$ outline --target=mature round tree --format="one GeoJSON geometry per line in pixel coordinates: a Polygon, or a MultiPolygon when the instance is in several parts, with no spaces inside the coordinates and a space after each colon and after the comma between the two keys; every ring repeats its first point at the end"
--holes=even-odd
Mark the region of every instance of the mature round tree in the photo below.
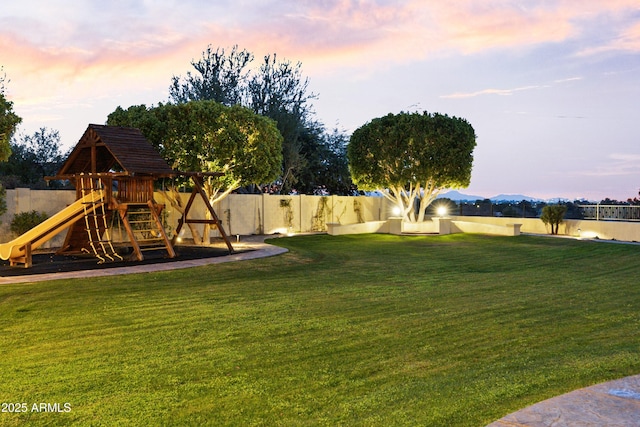
{"type": "MultiPolygon", "coordinates": [[[[207,178],[203,185],[211,204],[219,201],[241,185],[256,184],[272,181],[279,175],[282,158],[282,137],[273,121],[238,105],[228,107],[214,101],[194,101],[186,103],[159,105],[155,107],[134,106],[126,110],[119,108],[109,115],[107,123],[111,125],[138,127],[151,143],[158,147],[161,154],[173,168],[185,171],[208,172],[223,172],[224,176],[207,178]]],[[[175,208],[180,209],[179,200],[174,196],[175,208]]],[[[208,236],[208,230],[205,225],[204,236],[208,236]]]]}
{"type": "Polygon", "coordinates": [[[254,113],[247,108],[236,105],[228,107],[214,101],[194,101],[180,104],[160,104],[154,107],[133,106],[125,110],[119,107],[108,116],[107,124],[111,125],[135,127],[141,130],[150,142],[158,148],[161,154],[173,168],[188,171],[215,172],[225,172],[226,185],[219,187],[217,192],[210,194],[219,199],[242,184],[260,183],[274,179],[280,171],[282,138],[272,120],[254,113]]]}
{"type": "Polygon", "coordinates": [[[470,182],[473,157],[473,150],[476,145],[476,137],[474,129],[466,120],[441,114],[440,113],[409,113],[391,114],[375,119],[359,128],[352,135],[347,150],[352,180],[362,189],[379,191],[399,208],[404,219],[410,221],[422,221],[428,206],[443,189],[466,188],[470,182]],[[417,214],[414,208],[416,197],[421,201],[417,214]]]}

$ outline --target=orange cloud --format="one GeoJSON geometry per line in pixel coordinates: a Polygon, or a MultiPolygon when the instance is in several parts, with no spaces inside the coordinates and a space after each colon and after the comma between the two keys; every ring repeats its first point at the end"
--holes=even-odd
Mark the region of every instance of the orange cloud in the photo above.
{"type": "MultiPolygon", "coordinates": [[[[499,49],[520,49],[548,43],[555,43],[587,37],[591,25],[597,25],[598,19],[604,16],[617,22],[629,18],[630,12],[638,10],[637,0],[614,0],[605,3],[600,0],[584,0],[578,9],[571,0],[530,4],[500,0],[437,2],[426,2],[422,0],[410,0],[403,2],[328,0],[320,3],[309,1],[290,4],[292,12],[266,16],[253,32],[247,32],[241,36],[249,45],[258,47],[264,52],[276,51],[314,67],[361,66],[380,67],[390,63],[418,61],[433,57],[458,53],[470,54],[499,49]]],[[[636,49],[637,31],[634,26],[617,46],[626,49],[636,49]]],[[[583,45],[589,45],[591,40],[583,40],[583,45]]]]}
{"type": "MultiPolygon", "coordinates": [[[[583,27],[599,16],[625,17],[631,11],[638,10],[637,0],[584,0],[578,9],[571,0],[530,4],[500,0],[460,0],[448,2],[362,0],[286,1],[275,3],[268,2],[238,11],[213,11],[213,6],[200,10],[185,3],[178,14],[166,3],[139,11],[101,11],[100,25],[85,25],[81,13],[98,13],[90,8],[54,21],[32,17],[5,27],[4,39],[10,38],[15,51],[2,44],[3,57],[19,61],[21,71],[33,72],[43,63],[58,70],[62,76],[74,76],[89,69],[118,69],[130,72],[146,68],[144,63],[170,65],[173,73],[181,73],[188,68],[188,62],[176,65],[176,59],[196,57],[209,43],[215,46],[241,45],[261,55],[275,52],[288,58],[318,67],[324,64],[347,66],[368,63],[374,68],[389,63],[421,60],[432,56],[458,52],[467,54],[496,49],[514,49],[546,43],[555,43],[580,36],[583,27]],[[26,34],[18,41],[15,34],[26,34]]],[[[630,27],[608,46],[599,48],[637,50],[640,44],[640,23],[630,27]]]]}
{"type": "MultiPolygon", "coordinates": [[[[361,0],[286,0],[277,2],[262,2],[248,9],[223,11],[217,6],[195,8],[187,2],[177,9],[170,2],[137,10],[97,10],[84,6],[53,19],[33,14],[23,18],[0,18],[0,61],[12,82],[8,87],[9,92],[31,99],[72,91],[80,98],[88,93],[99,96],[115,89],[125,91],[135,87],[168,87],[172,75],[181,75],[190,69],[189,60],[198,57],[207,45],[226,47],[236,44],[253,52],[258,56],[276,52],[279,57],[302,62],[306,71],[352,67],[365,72],[392,64],[419,61],[436,56],[458,53],[469,54],[498,49],[518,49],[582,37],[586,28],[603,15],[615,20],[629,20],[630,11],[639,11],[637,0],[584,0],[578,8],[572,0],[529,4],[502,0],[459,0],[448,2],[361,0]],[[96,12],[101,14],[98,23],[86,24],[96,12]]],[[[609,44],[587,48],[584,52],[595,53],[607,50],[640,50],[640,22],[629,22],[609,44]]],[[[505,94],[513,91],[495,89],[487,93],[505,94]]],[[[47,13],[57,13],[52,8],[47,13]]]]}

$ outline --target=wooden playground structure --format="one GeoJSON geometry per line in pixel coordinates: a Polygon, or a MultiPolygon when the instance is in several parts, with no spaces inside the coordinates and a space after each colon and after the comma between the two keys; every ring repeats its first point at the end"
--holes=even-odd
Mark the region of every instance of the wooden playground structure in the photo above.
{"type": "Polygon", "coordinates": [[[180,176],[189,177],[193,183],[193,190],[175,232],[176,237],[185,223],[209,224],[218,230],[230,253],[234,251],[217,215],[210,203],[203,188],[203,178],[219,174],[195,172],[180,172],[172,169],[138,129],[90,124],[56,176],[48,178],[58,180],[70,180],[76,188],[76,202],[11,242],[0,245],[0,258],[9,259],[11,265],[32,266],[32,251],[64,229],[68,229],[64,243],[57,253],[62,254],[89,254],[97,257],[100,263],[123,260],[118,250],[124,245],[132,249],[130,260],[144,260],[143,251],[152,250],[165,250],[169,258],[177,257],[174,248],[175,239],[168,239],[162,219],[163,205],[154,201],[154,186],[157,180],[180,176]],[[198,195],[202,200],[211,218],[195,219],[187,217],[198,195]],[[114,239],[115,230],[126,232],[126,239],[114,239]]]}

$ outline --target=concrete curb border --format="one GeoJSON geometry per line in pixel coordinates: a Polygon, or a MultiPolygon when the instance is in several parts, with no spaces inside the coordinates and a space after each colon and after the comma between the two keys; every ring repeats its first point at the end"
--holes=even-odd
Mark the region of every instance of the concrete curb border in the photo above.
{"type": "Polygon", "coordinates": [[[242,248],[251,249],[251,251],[219,257],[161,263],[157,264],[137,265],[104,269],[88,270],[19,276],[4,277],[0,277],[0,285],[5,284],[32,283],[46,281],[79,278],[85,278],[100,277],[129,274],[143,273],[167,271],[216,264],[262,258],[269,257],[288,252],[288,250],[284,248],[264,243],[264,239],[268,236],[252,236],[246,242],[238,243],[234,243],[235,248],[242,248]]]}

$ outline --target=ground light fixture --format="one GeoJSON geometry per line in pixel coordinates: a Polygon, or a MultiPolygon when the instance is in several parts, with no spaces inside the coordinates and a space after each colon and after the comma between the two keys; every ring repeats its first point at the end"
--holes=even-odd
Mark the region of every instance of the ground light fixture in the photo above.
{"type": "Polygon", "coordinates": [[[441,205],[437,207],[436,212],[438,217],[443,217],[447,215],[448,211],[447,207],[443,205],[441,205]]]}
{"type": "Polygon", "coordinates": [[[597,233],[593,231],[587,230],[582,230],[580,227],[578,230],[578,234],[577,238],[581,240],[584,239],[598,239],[599,237],[597,233]]]}

